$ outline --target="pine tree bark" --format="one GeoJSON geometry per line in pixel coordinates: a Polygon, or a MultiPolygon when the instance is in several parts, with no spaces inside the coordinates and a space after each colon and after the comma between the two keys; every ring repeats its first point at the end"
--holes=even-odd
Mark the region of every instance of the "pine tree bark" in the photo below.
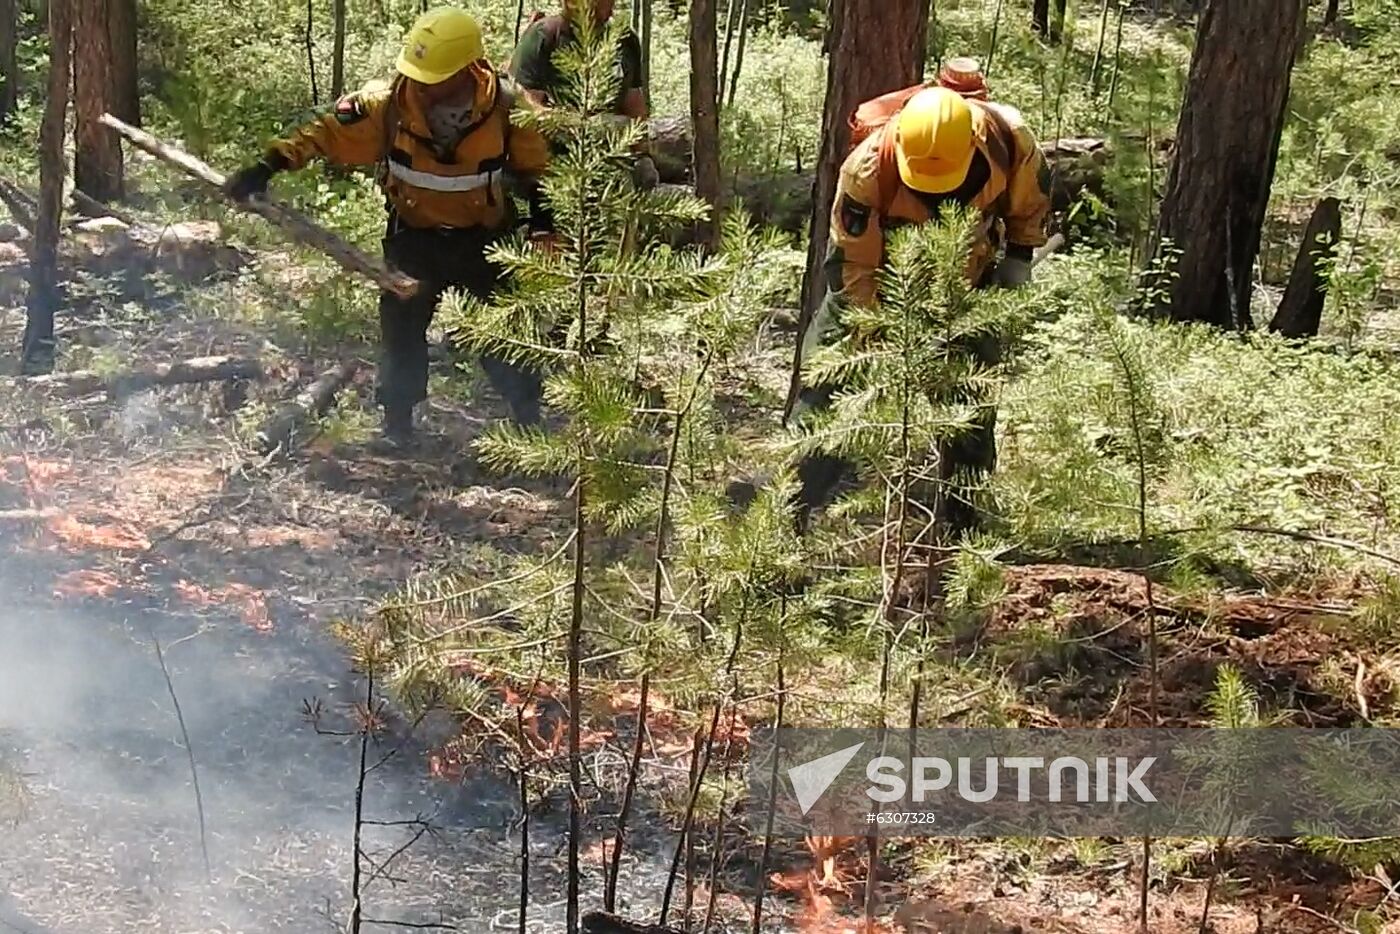
{"type": "Polygon", "coordinates": [[[806,274],[804,279],[799,330],[793,370],[793,397],[794,401],[801,363],[801,336],[825,293],[827,283],[822,272],[828,247],[830,218],[840,169],[850,149],[849,117],[861,102],[923,80],[931,0],[831,0],[831,18],[826,44],[830,53],[821,142],[814,188],[806,274]]]}
{"type": "Polygon", "coordinates": [[[732,109],[735,103],[739,81],[745,56],[746,44],[750,26],[750,0],[742,0],[742,6],[740,16],[738,41],[734,65],[729,77],[729,88],[727,102],[727,106],[732,109]]]}
{"type": "Polygon", "coordinates": [[[1032,29],[1043,37],[1049,37],[1049,0],[1033,0],[1031,21],[1032,29]]]}
{"type": "Polygon", "coordinates": [[[139,126],[141,121],[139,84],[138,79],[137,0],[109,0],[109,28],[111,47],[111,64],[113,92],[111,113],[132,125],[139,126]]]}
{"type": "Polygon", "coordinates": [[[26,322],[21,351],[21,370],[26,376],[51,372],[55,353],[54,315],[59,299],[57,285],[57,253],[66,169],[64,150],[72,43],[72,21],[69,0],[49,0],[50,69],[47,82],[45,106],[40,133],[40,192],[33,233],[26,322]]]}
{"type": "Polygon", "coordinates": [[[1323,21],[1323,26],[1329,26],[1335,24],[1339,16],[1340,0],[1328,0],[1328,4],[1325,13],[1323,21]]]}
{"type": "Polygon", "coordinates": [[[123,166],[119,138],[100,122],[100,116],[114,107],[111,43],[108,21],[110,5],[115,0],[78,0],[73,9],[74,97],[76,119],[74,170],[76,187],[98,201],[119,200],[123,194],[123,166]]]}
{"type": "Polygon", "coordinates": [[[1319,201],[1307,225],[1286,289],[1269,327],[1271,331],[1293,338],[1314,337],[1318,335],[1341,231],[1342,218],[1339,199],[1327,196],[1319,201]]]}
{"type": "Polygon", "coordinates": [[[1157,269],[1165,271],[1154,290],[1154,310],[1180,321],[1203,321],[1224,328],[1247,329],[1253,326],[1249,311],[1252,279],[1278,154],[1304,0],[1209,0],[1200,18],[1185,98],[1175,137],[1177,150],[1169,175],[1153,245],[1157,269]],[[1174,256],[1164,256],[1163,244],[1170,243],[1174,256]]]}
{"type": "Polygon", "coordinates": [[[15,113],[18,100],[18,70],[16,57],[18,21],[18,11],[15,0],[0,0],[0,123],[6,123],[15,113]]]}
{"type": "Polygon", "coordinates": [[[344,93],[345,88],[344,69],[346,30],[346,0],[333,0],[333,49],[331,97],[338,100],[344,93]]]}
{"type": "Polygon", "coordinates": [[[692,122],[695,137],[693,163],[696,193],[713,207],[711,217],[701,232],[701,241],[716,246],[718,240],[721,181],[718,106],[719,96],[717,16],[717,0],[692,0],[690,15],[690,53],[691,57],[690,100],[692,122]]]}

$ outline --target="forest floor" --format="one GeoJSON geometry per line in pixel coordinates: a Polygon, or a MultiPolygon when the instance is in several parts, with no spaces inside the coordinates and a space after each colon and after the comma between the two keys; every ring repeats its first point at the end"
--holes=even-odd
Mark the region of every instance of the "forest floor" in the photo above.
{"type": "MultiPolygon", "coordinates": [[[[0,690],[0,707],[15,718],[0,735],[31,788],[27,816],[5,840],[0,880],[26,917],[56,930],[306,930],[306,910],[343,903],[355,772],[349,743],[316,736],[301,716],[301,700],[319,696],[343,712],[364,687],[325,630],[335,619],[361,617],[408,578],[479,547],[533,554],[559,547],[567,521],[564,485],[489,476],[471,457],[471,440],[505,410],[489,396],[462,403],[440,396],[429,405],[422,444],[410,456],[382,457],[369,446],[368,365],[320,432],[289,456],[256,457],[249,444],[250,413],[264,413],[327,363],[283,354],[233,320],[128,307],[135,318],[85,322],[78,311],[62,323],[66,345],[135,334],[122,361],[133,366],[215,353],[259,356],[269,377],[261,382],[157,389],[116,401],[104,393],[58,400],[10,378],[0,388],[0,613],[20,674],[0,690]],[[206,781],[214,874],[229,883],[222,901],[181,895],[196,863],[184,759],[149,642],[165,642],[206,781]],[[73,636],[77,626],[100,633],[96,644],[73,636]],[[268,849],[268,827],[282,827],[282,842],[268,849]]],[[[1378,652],[1352,627],[1331,625],[1352,615],[1355,596],[1343,582],[1310,592],[1179,597],[1160,590],[1164,724],[1201,724],[1219,664],[1237,663],[1269,707],[1297,712],[1299,725],[1348,726],[1393,713],[1400,660],[1378,652]]],[[[1147,696],[1145,595],[1139,576],[1067,563],[1010,567],[1006,592],[969,645],[1002,654],[1017,692],[1009,707],[1025,725],[1109,726],[1141,722],[1147,696]]],[[[1133,841],[913,841],[893,846],[881,900],[910,931],[1104,933],[1136,929],[1139,861],[1133,841]]],[[[432,748],[453,736],[452,724],[429,723],[380,789],[396,814],[432,813],[449,835],[421,850],[424,886],[390,887],[386,903],[420,918],[439,908],[474,920],[471,930],[513,926],[516,813],[506,770],[472,769],[462,781],[430,780],[432,748]]],[[[1227,849],[1209,931],[1355,931],[1351,918],[1390,900],[1386,876],[1358,877],[1292,849],[1246,840],[1227,849]]],[[[852,890],[817,890],[802,840],[780,841],[769,903],[776,930],[852,931],[863,871],[856,846],[842,850],[837,870],[852,890]]],[[[1210,864],[1209,843],[1159,841],[1151,930],[1196,932],[1210,864]]],[[[637,913],[652,912],[672,844],[659,819],[630,850],[622,904],[637,913]]],[[[535,923],[557,922],[562,838],[557,800],[536,826],[535,923]]],[[[734,842],[718,909],[741,931],[758,850],[748,839],[734,842]]],[[[688,753],[683,743],[654,765],[679,782],[688,753]]],[[[0,345],[18,346],[22,318],[13,311],[0,318],[0,345]]]]}

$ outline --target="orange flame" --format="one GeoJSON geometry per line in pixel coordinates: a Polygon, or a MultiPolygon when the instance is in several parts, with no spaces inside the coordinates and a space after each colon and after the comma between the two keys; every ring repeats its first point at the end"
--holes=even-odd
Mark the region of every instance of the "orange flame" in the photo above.
{"type": "Polygon", "coordinates": [[[183,579],[176,582],[173,589],[180,598],[193,605],[203,607],[219,604],[236,606],[244,623],[261,632],[266,632],[273,629],[264,593],[244,584],[230,583],[216,589],[209,589],[188,580],[183,579]]]}
{"type": "Polygon", "coordinates": [[[151,542],[140,530],[130,523],[92,524],[68,515],[61,515],[48,520],[49,531],[64,545],[74,550],[95,549],[134,552],[143,552],[151,548],[151,542]]]}
{"type": "Polygon", "coordinates": [[[120,579],[108,572],[92,569],[82,569],[60,575],[55,581],[53,594],[57,597],[87,597],[106,598],[121,590],[123,585],[120,579]]]}

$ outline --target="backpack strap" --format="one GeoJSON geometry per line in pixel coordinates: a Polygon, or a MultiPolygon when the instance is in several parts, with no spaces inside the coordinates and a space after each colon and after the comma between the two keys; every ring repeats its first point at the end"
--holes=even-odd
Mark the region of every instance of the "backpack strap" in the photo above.
{"type": "Polygon", "coordinates": [[[1008,176],[1015,165],[1018,154],[1017,136],[1004,117],[995,106],[984,102],[970,100],[969,104],[979,110],[987,119],[991,131],[987,135],[989,154],[993,160],[1008,176]]]}
{"type": "Polygon", "coordinates": [[[877,177],[878,181],[880,203],[877,207],[882,216],[888,215],[902,184],[899,173],[896,144],[897,134],[895,121],[889,121],[881,130],[881,136],[878,147],[877,177]]]}

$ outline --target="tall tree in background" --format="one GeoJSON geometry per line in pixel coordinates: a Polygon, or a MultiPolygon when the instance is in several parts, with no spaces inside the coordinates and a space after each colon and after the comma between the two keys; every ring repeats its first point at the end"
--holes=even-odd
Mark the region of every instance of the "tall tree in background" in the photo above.
{"type": "Polygon", "coordinates": [[[141,121],[138,75],[137,31],[138,16],[136,0],[109,0],[109,30],[111,46],[111,63],[113,94],[110,113],[131,124],[139,126],[141,121]]]}
{"type": "Polygon", "coordinates": [[[76,187],[99,201],[119,200],[123,193],[123,166],[119,138],[99,121],[101,115],[115,106],[108,10],[115,0],[80,0],[73,9],[74,97],[76,115],[74,173],[76,187]]]}
{"type": "Polygon", "coordinates": [[[695,138],[693,164],[696,193],[711,205],[714,212],[702,235],[704,241],[712,246],[717,245],[720,226],[718,216],[721,188],[719,121],[719,66],[717,20],[717,0],[691,0],[689,41],[691,61],[690,92],[690,106],[695,138]]]}
{"type": "Polygon", "coordinates": [[[18,70],[16,56],[18,21],[18,11],[15,0],[0,0],[0,122],[8,121],[15,111],[18,98],[18,70]]]}
{"type": "Polygon", "coordinates": [[[1055,0],[1055,16],[1053,20],[1050,15],[1050,0],[1033,0],[1032,11],[1032,29],[1039,34],[1053,42],[1058,40],[1063,30],[1067,14],[1067,6],[1068,0],[1055,0]]]}
{"type": "Polygon", "coordinates": [[[1249,310],[1253,271],[1274,174],[1291,81],[1291,70],[1306,0],[1209,0],[1200,18],[1186,92],[1176,134],[1176,157],[1172,164],[1154,240],[1158,276],[1151,301],[1156,310],[1178,320],[1208,322],[1224,328],[1244,329],[1253,326],[1249,310]],[[1169,242],[1173,256],[1162,253],[1169,242]]]}
{"type": "Polygon", "coordinates": [[[41,182],[30,256],[31,263],[26,322],[21,351],[21,369],[28,376],[52,371],[55,356],[54,315],[58,302],[57,279],[57,252],[65,173],[64,149],[72,39],[72,22],[69,0],[49,0],[50,67],[39,144],[41,182]]]}
{"type": "Polygon", "coordinates": [[[806,275],[804,279],[800,321],[788,410],[795,400],[801,363],[801,337],[827,287],[822,272],[829,242],[829,226],[838,175],[850,148],[850,116],[859,104],[879,95],[918,83],[923,78],[926,54],[926,35],[932,0],[832,0],[828,37],[829,63],[820,152],[817,161],[806,275]]]}
{"type": "Polygon", "coordinates": [[[333,44],[331,97],[338,100],[344,93],[344,69],[346,30],[346,0],[333,0],[333,44]]]}

